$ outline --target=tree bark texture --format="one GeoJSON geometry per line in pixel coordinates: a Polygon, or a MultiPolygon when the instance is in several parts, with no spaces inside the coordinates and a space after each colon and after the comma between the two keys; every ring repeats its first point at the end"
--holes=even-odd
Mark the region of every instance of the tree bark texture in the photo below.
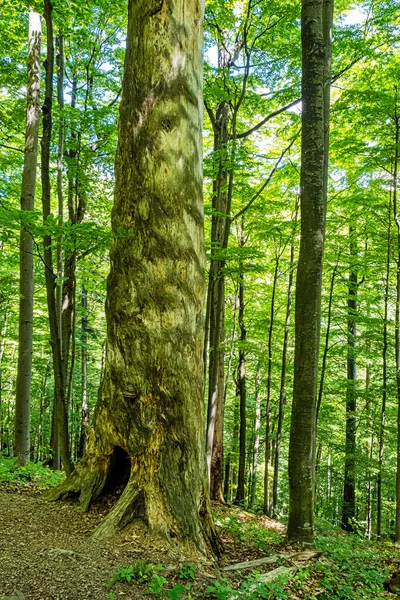
{"type": "Polygon", "coordinates": [[[143,519],[152,531],[171,538],[191,540],[201,549],[218,551],[219,545],[209,511],[205,454],[203,397],[204,375],[202,356],[204,340],[203,313],[205,263],[202,192],[202,35],[203,3],[196,0],[149,2],[140,0],[129,3],[128,36],[119,125],[119,142],[116,160],[116,184],[112,223],[115,234],[122,228],[130,234],[126,238],[116,235],[112,248],[106,300],[107,332],[106,364],[86,453],[75,473],[54,493],[59,496],[70,493],[79,494],[84,509],[106,489],[121,483],[126,485],[122,494],[95,533],[96,538],[110,535],[137,517],[143,519]]]}
{"type": "MultiPolygon", "coordinates": [[[[18,464],[22,465],[29,461],[30,455],[30,403],[32,368],[33,334],[33,305],[34,283],[33,258],[33,238],[27,227],[23,226],[20,233],[20,282],[19,327],[18,370],[16,382],[15,425],[15,456],[18,464]]],[[[21,195],[21,211],[33,211],[36,182],[36,176],[38,149],[38,140],[40,117],[40,61],[41,39],[41,20],[39,14],[31,10],[29,15],[28,81],[24,162],[21,195]]]]}
{"type": "Polygon", "coordinates": [[[313,541],[314,516],[316,415],[317,401],[316,395],[319,349],[322,271],[324,244],[326,205],[327,131],[326,86],[329,86],[326,62],[328,50],[323,0],[312,2],[303,0],[301,20],[302,40],[302,100],[303,104],[300,191],[301,207],[301,237],[296,286],[295,329],[295,355],[293,401],[289,449],[289,508],[288,539],[309,543],[313,541]]]}

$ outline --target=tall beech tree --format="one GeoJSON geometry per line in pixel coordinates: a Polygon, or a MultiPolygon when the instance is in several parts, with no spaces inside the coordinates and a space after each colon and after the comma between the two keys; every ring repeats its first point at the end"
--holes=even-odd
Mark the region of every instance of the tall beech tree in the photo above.
{"type": "Polygon", "coordinates": [[[295,327],[295,353],[292,414],[289,449],[289,511],[288,534],[289,539],[311,543],[313,539],[315,479],[315,457],[318,359],[319,355],[322,273],[326,213],[329,113],[330,61],[330,40],[332,20],[332,2],[328,0],[318,0],[312,3],[303,0],[301,19],[302,45],[302,100],[303,104],[300,189],[301,229],[300,248],[296,284],[295,327]]]}
{"type": "MultiPolygon", "coordinates": [[[[34,292],[33,269],[33,237],[27,226],[23,226],[20,235],[20,287],[18,369],[16,384],[15,429],[15,458],[21,466],[30,460],[30,406],[32,367],[33,324],[33,296],[34,292]]],[[[38,140],[40,117],[40,61],[41,39],[41,19],[39,14],[31,10],[29,14],[28,82],[24,162],[21,195],[21,211],[33,211],[35,194],[38,148],[38,140]]]]}
{"type": "Polygon", "coordinates": [[[116,184],[112,223],[115,236],[111,253],[111,269],[108,281],[106,308],[107,322],[107,350],[105,370],[88,445],[82,461],[75,471],[56,492],[56,496],[79,494],[82,507],[86,510],[93,499],[116,484],[127,483],[124,491],[96,532],[97,537],[108,536],[140,516],[152,530],[167,536],[191,540],[200,548],[218,550],[218,543],[209,512],[205,464],[203,398],[204,384],[202,355],[204,339],[203,314],[205,264],[202,195],[202,37],[203,3],[196,0],[179,0],[172,5],[162,2],[151,4],[141,0],[129,3],[127,47],[119,124],[119,141],[116,162],[116,184]]]}

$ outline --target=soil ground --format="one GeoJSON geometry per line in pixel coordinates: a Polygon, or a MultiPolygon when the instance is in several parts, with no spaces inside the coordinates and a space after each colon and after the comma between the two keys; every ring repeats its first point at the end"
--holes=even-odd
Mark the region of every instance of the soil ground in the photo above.
{"type": "MultiPolygon", "coordinates": [[[[178,582],[177,571],[184,562],[197,562],[198,556],[182,555],[181,551],[162,540],[149,536],[143,525],[139,524],[131,526],[118,535],[106,541],[92,540],[91,534],[115,499],[108,498],[93,507],[89,513],[81,514],[75,501],[52,503],[44,500],[41,491],[34,486],[9,483],[2,483],[0,487],[0,599],[5,596],[22,596],[27,600],[107,600],[112,594],[124,600],[149,598],[144,585],[115,584],[111,590],[107,584],[118,568],[130,566],[140,559],[156,564],[161,562],[164,568],[163,574],[172,585],[178,582]]],[[[220,566],[226,564],[265,556],[265,552],[255,550],[253,546],[223,535],[225,550],[220,566]]],[[[209,584],[220,574],[217,565],[203,562],[203,568],[196,578],[205,586],[209,584]]]]}
{"type": "MultiPolygon", "coordinates": [[[[168,589],[181,582],[179,571],[186,564],[197,564],[197,569],[192,596],[185,592],[182,597],[211,597],[205,590],[219,577],[228,577],[233,589],[237,589],[251,569],[227,573],[221,572],[225,565],[261,558],[271,555],[290,553],[295,549],[283,541],[284,526],[261,515],[256,516],[236,508],[215,504],[213,508],[225,551],[218,565],[201,557],[190,548],[183,549],[149,535],[143,524],[139,522],[128,527],[118,535],[105,541],[96,541],[90,535],[116,499],[108,497],[92,507],[89,513],[82,514],[75,501],[51,503],[42,498],[42,491],[34,485],[10,482],[0,483],[0,600],[7,598],[31,600],[149,600],[156,597],[149,593],[146,582],[117,583],[110,588],[109,582],[120,567],[133,567],[139,559],[147,563],[162,564],[162,576],[166,578],[168,589]]],[[[332,577],[334,588],[346,585],[353,595],[334,595],[338,598],[387,598],[395,596],[383,591],[382,582],[388,570],[398,574],[400,590],[400,561],[397,550],[386,544],[374,559],[362,549],[355,579],[350,569],[352,563],[347,561],[344,569],[329,559],[325,576],[314,568],[311,560],[306,579],[290,582],[289,594],[279,596],[295,600],[332,598],[320,577],[332,577]],[[351,590],[362,590],[357,596],[351,590]]],[[[262,572],[274,569],[277,564],[267,564],[257,569],[262,572]]],[[[343,537],[340,548],[347,539],[343,537]]],[[[354,543],[354,535],[348,543],[354,543]]]]}
{"type": "MultiPolygon", "coordinates": [[[[89,536],[109,508],[108,503],[95,506],[88,514],[81,514],[76,503],[51,503],[44,500],[39,492],[33,488],[1,484],[0,489],[0,596],[23,595],[26,600],[105,600],[111,595],[107,583],[118,568],[130,566],[139,559],[154,563],[162,563],[166,570],[175,569],[184,558],[162,540],[157,540],[149,536],[143,526],[127,528],[122,534],[106,541],[95,541],[89,536]]],[[[142,598],[142,589],[118,590],[118,584],[111,591],[119,598],[128,600],[142,598]]]]}

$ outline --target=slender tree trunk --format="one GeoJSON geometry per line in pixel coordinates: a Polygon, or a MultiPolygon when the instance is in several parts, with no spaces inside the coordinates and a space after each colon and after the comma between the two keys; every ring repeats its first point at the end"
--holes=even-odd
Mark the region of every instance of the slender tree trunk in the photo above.
{"type": "Polygon", "coordinates": [[[328,308],[327,322],[327,326],[325,336],[325,341],[321,369],[319,386],[318,390],[317,409],[316,419],[318,425],[318,420],[320,408],[322,403],[326,371],[327,360],[329,349],[329,341],[331,325],[332,315],[333,295],[334,287],[339,261],[339,255],[335,266],[333,270],[330,285],[328,308]]]}
{"type": "Polygon", "coordinates": [[[269,515],[269,472],[270,450],[270,409],[271,393],[272,371],[272,341],[274,324],[275,306],[275,298],[279,266],[279,255],[277,252],[275,264],[270,312],[270,318],[268,334],[268,358],[267,381],[266,417],[265,438],[265,454],[264,477],[264,490],[263,511],[265,515],[269,515]]]}
{"type": "MultiPolygon", "coordinates": [[[[10,370],[9,383],[7,393],[7,397],[6,401],[7,405],[7,420],[6,418],[7,425],[7,429],[5,446],[7,450],[7,456],[15,455],[12,438],[10,434],[11,416],[11,406],[13,401],[14,383],[15,376],[14,375],[14,370],[10,370]]],[[[10,359],[11,363],[15,360],[15,352],[13,349],[10,359]]]]}
{"type": "Polygon", "coordinates": [[[228,121],[228,104],[224,102],[218,107],[214,129],[214,151],[218,157],[217,176],[213,183],[213,211],[211,233],[211,259],[207,303],[210,351],[209,358],[207,433],[207,441],[206,450],[211,499],[224,501],[223,490],[223,433],[224,411],[224,350],[223,346],[224,330],[225,280],[223,269],[226,260],[221,255],[225,249],[225,232],[228,210],[228,193],[227,188],[228,178],[227,159],[228,121]]]}
{"type": "Polygon", "coordinates": [[[253,460],[252,463],[251,486],[249,508],[254,507],[256,492],[259,452],[260,436],[261,414],[260,392],[261,378],[261,365],[259,364],[257,368],[255,387],[255,409],[254,432],[253,460]]]}
{"type": "Polygon", "coordinates": [[[236,384],[237,391],[237,395],[235,400],[233,420],[232,445],[232,450],[230,454],[230,466],[231,480],[230,491],[231,489],[230,498],[231,502],[236,493],[238,482],[238,468],[239,446],[239,439],[240,417],[240,403],[238,391],[238,385],[236,384]]]}
{"type": "Polygon", "coordinates": [[[47,446],[44,431],[44,416],[46,408],[45,400],[46,398],[47,383],[51,367],[51,361],[49,356],[44,373],[42,378],[42,382],[40,394],[40,409],[39,432],[39,460],[43,460],[46,458],[44,452],[44,448],[47,446]]]}
{"type": "Polygon", "coordinates": [[[84,509],[106,489],[122,483],[127,486],[95,533],[96,538],[111,535],[134,519],[141,517],[151,530],[168,538],[191,541],[201,549],[220,551],[209,509],[206,472],[203,405],[204,387],[202,354],[204,341],[203,312],[205,270],[201,163],[202,127],[202,28],[203,4],[195,0],[177,0],[172,6],[162,2],[150,7],[146,0],[129,3],[127,48],[119,124],[119,142],[116,159],[116,184],[112,223],[115,234],[120,227],[131,232],[130,238],[116,236],[113,242],[106,300],[107,332],[107,350],[105,370],[85,455],[73,474],[52,495],[79,494],[84,509]]]}
{"type": "Polygon", "coordinates": [[[354,530],[354,525],[356,505],[355,500],[355,463],[356,441],[356,388],[357,380],[356,357],[356,343],[357,329],[356,325],[358,280],[355,266],[358,258],[357,252],[356,229],[351,222],[349,229],[351,270],[349,278],[347,307],[348,311],[348,320],[347,329],[348,333],[347,350],[347,378],[346,401],[346,434],[344,480],[344,489],[342,513],[342,529],[350,532],[354,530]]]}
{"type": "Polygon", "coordinates": [[[372,470],[373,448],[374,436],[374,426],[373,411],[371,399],[370,385],[371,381],[371,371],[370,362],[368,361],[366,366],[365,387],[365,391],[367,400],[366,405],[366,412],[368,416],[368,421],[370,432],[370,436],[368,442],[368,455],[367,459],[368,463],[367,480],[367,493],[366,516],[366,537],[371,540],[372,530],[372,517],[373,513],[372,504],[372,483],[373,479],[372,470]]]}
{"type": "MultiPolygon", "coordinates": [[[[247,406],[246,387],[246,355],[245,346],[247,334],[244,319],[245,304],[244,297],[244,275],[242,262],[239,265],[239,316],[240,340],[238,376],[238,387],[240,402],[240,417],[239,440],[239,457],[238,480],[235,502],[239,504],[243,503],[245,498],[245,477],[246,455],[246,410],[247,406]]],[[[240,246],[243,247],[245,242],[244,237],[244,223],[242,222],[240,241],[240,246]]]]}
{"type": "MultiPolygon", "coordinates": [[[[275,452],[273,487],[273,495],[272,512],[274,517],[277,517],[278,497],[279,467],[281,444],[281,439],[284,416],[285,390],[287,363],[287,352],[289,336],[289,329],[291,316],[294,273],[294,262],[295,240],[296,229],[295,228],[293,235],[290,252],[290,260],[286,312],[284,334],[282,353],[281,376],[279,395],[278,417],[275,452]]],[[[298,212],[298,204],[296,200],[296,205],[294,221],[296,227],[298,212]]]]}
{"type": "MultiPolygon", "coordinates": [[[[30,460],[30,405],[32,366],[33,338],[33,295],[34,291],[33,252],[33,238],[27,227],[23,226],[20,233],[20,283],[18,368],[16,385],[15,424],[15,457],[18,465],[23,465],[30,460]]],[[[38,140],[40,117],[40,60],[41,38],[41,20],[39,14],[30,9],[29,16],[28,83],[24,159],[21,195],[21,211],[33,211],[36,182],[36,176],[38,149],[38,140]]]]}
{"type": "MultiPolygon", "coordinates": [[[[60,114],[59,121],[58,143],[57,164],[57,187],[58,213],[59,227],[63,224],[64,201],[63,196],[63,162],[64,140],[64,71],[65,67],[64,62],[64,41],[60,32],[56,39],[57,53],[56,59],[57,65],[57,96],[60,114]]],[[[57,239],[57,273],[56,300],[58,329],[61,337],[62,333],[62,282],[63,269],[62,242],[62,235],[60,234],[57,239]]],[[[54,469],[61,469],[61,461],[59,441],[56,412],[56,398],[54,394],[53,403],[52,423],[51,432],[51,440],[52,456],[49,462],[50,466],[54,469]]]]}
{"type": "Polygon", "coordinates": [[[302,0],[302,100],[303,104],[302,125],[301,195],[301,237],[296,286],[295,329],[295,355],[293,401],[289,449],[289,508],[288,539],[312,544],[314,524],[316,413],[317,405],[316,395],[319,349],[322,270],[325,229],[329,116],[329,89],[330,39],[331,23],[327,22],[327,0],[317,0],[312,3],[302,0]]]}
{"type": "Polygon", "coordinates": [[[385,426],[386,414],[387,390],[388,379],[387,372],[388,327],[389,286],[390,278],[390,264],[391,242],[391,221],[392,199],[390,194],[388,206],[388,227],[387,242],[386,271],[384,304],[383,341],[382,342],[382,396],[379,431],[379,446],[378,463],[377,486],[377,538],[380,539],[382,534],[382,477],[384,449],[385,426]]]}
{"type": "Polygon", "coordinates": [[[3,401],[2,388],[3,382],[2,367],[2,363],[4,354],[6,339],[7,330],[8,314],[8,304],[5,309],[4,320],[1,336],[0,351],[0,451],[4,450],[3,449],[3,435],[4,431],[3,422],[3,401]]]}
{"type": "Polygon", "coordinates": [[[395,94],[395,107],[394,111],[395,133],[395,151],[393,165],[393,202],[394,218],[397,230],[397,245],[396,252],[397,256],[396,289],[395,337],[395,354],[396,374],[397,396],[398,403],[397,420],[397,461],[396,484],[396,508],[395,539],[396,543],[400,543],[400,220],[398,212],[397,200],[398,180],[399,147],[400,139],[400,116],[398,113],[398,91],[396,87],[395,94]]]}
{"type": "MultiPolygon", "coordinates": [[[[71,473],[73,469],[70,453],[68,427],[68,416],[66,411],[65,394],[65,383],[62,360],[60,333],[58,325],[55,286],[56,288],[56,276],[53,271],[52,236],[46,233],[44,237],[44,255],[46,288],[50,330],[50,337],[53,356],[53,365],[55,384],[55,406],[61,457],[64,468],[67,474],[71,473]]],[[[43,219],[45,224],[51,213],[50,170],[50,149],[52,126],[52,104],[54,57],[52,17],[52,6],[50,0],[45,0],[45,15],[47,35],[47,55],[45,63],[46,73],[46,87],[45,98],[42,110],[43,114],[42,157],[41,166],[43,219]]]]}
{"type": "Polygon", "coordinates": [[[81,326],[82,330],[81,337],[81,364],[82,368],[81,375],[81,386],[82,390],[81,405],[81,413],[80,436],[78,452],[78,458],[82,458],[84,451],[88,432],[89,422],[89,418],[87,400],[87,333],[88,319],[87,290],[82,286],[81,302],[82,310],[82,315],[81,326]]]}
{"type": "MultiPolygon", "coordinates": [[[[57,63],[57,95],[60,114],[59,120],[58,143],[57,166],[57,191],[59,227],[63,224],[64,201],[63,196],[63,163],[64,141],[64,47],[64,42],[63,37],[60,32],[56,39],[57,53],[56,61],[57,63]]],[[[57,277],[59,282],[61,282],[63,273],[62,264],[62,236],[60,234],[57,240],[57,277]]],[[[58,318],[58,326],[61,332],[62,294],[62,286],[57,284],[56,293],[56,299],[58,318]]]]}

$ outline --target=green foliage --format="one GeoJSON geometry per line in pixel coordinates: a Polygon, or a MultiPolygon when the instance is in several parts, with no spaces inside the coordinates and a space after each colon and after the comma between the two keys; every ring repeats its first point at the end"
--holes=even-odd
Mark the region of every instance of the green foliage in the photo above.
{"type": "Polygon", "coordinates": [[[179,570],[178,575],[180,579],[190,579],[194,580],[197,568],[198,567],[194,564],[185,563],[179,570]]]}
{"type": "Polygon", "coordinates": [[[180,599],[182,595],[185,591],[188,591],[188,587],[182,584],[175,584],[172,589],[167,591],[166,596],[169,600],[180,600],[180,599]]]}
{"type": "Polygon", "coordinates": [[[109,582],[109,585],[113,585],[117,582],[123,582],[130,583],[133,578],[133,567],[119,567],[118,570],[113,576],[109,582]]]}
{"type": "Polygon", "coordinates": [[[161,596],[163,591],[164,586],[167,581],[166,578],[160,575],[156,574],[154,574],[151,580],[148,585],[148,591],[155,595],[161,596]]]}
{"type": "Polygon", "coordinates": [[[388,557],[390,550],[381,544],[377,545],[353,535],[345,535],[347,536],[321,537],[317,539],[317,545],[328,559],[316,561],[315,570],[320,576],[320,586],[325,590],[317,596],[322,600],[364,600],[381,597],[384,592],[383,584],[388,575],[388,570],[383,566],[384,559],[388,557]]]}
{"type": "Polygon", "coordinates": [[[259,550],[268,550],[271,546],[280,544],[283,540],[283,535],[275,529],[271,529],[263,527],[256,523],[251,521],[247,522],[242,520],[236,515],[229,515],[224,517],[220,516],[217,520],[217,523],[230,535],[245,543],[252,545],[259,550]]]}
{"type": "Polygon", "coordinates": [[[58,485],[63,480],[65,476],[64,472],[60,471],[52,471],[49,467],[44,467],[41,462],[36,463],[30,462],[23,466],[17,467],[15,463],[14,459],[5,458],[0,456],[0,482],[32,482],[39,486],[50,487],[58,485]]]}
{"type": "Polygon", "coordinates": [[[123,582],[130,583],[131,581],[135,581],[143,583],[154,579],[154,585],[157,585],[157,581],[160,585],[162,577],[157,580],[157,571],[158,572],[163,570],[163,564],[158,564],[154,565],[143,560],[138,560],[133,566],[127,567],[120,567],[109,582],[109,585],[113,585],[117,582],[123,582]]]}
{"type": "Polygon", "coordinates": [[[259,599],[272,600],[283,600],[290,597],[290,592],[284,588],[288,582],[288,575],[282,575],[278,577],[273,581],[269,582],[263,582],[260,578],[260,573],[253,572],[251,575],[247,576],[237,589],[226,579],[219,579],[206,589],[211,595],[211,597],[220,600],[227,600],[232,597],[238,600],[255,600],[259,599]]]}

